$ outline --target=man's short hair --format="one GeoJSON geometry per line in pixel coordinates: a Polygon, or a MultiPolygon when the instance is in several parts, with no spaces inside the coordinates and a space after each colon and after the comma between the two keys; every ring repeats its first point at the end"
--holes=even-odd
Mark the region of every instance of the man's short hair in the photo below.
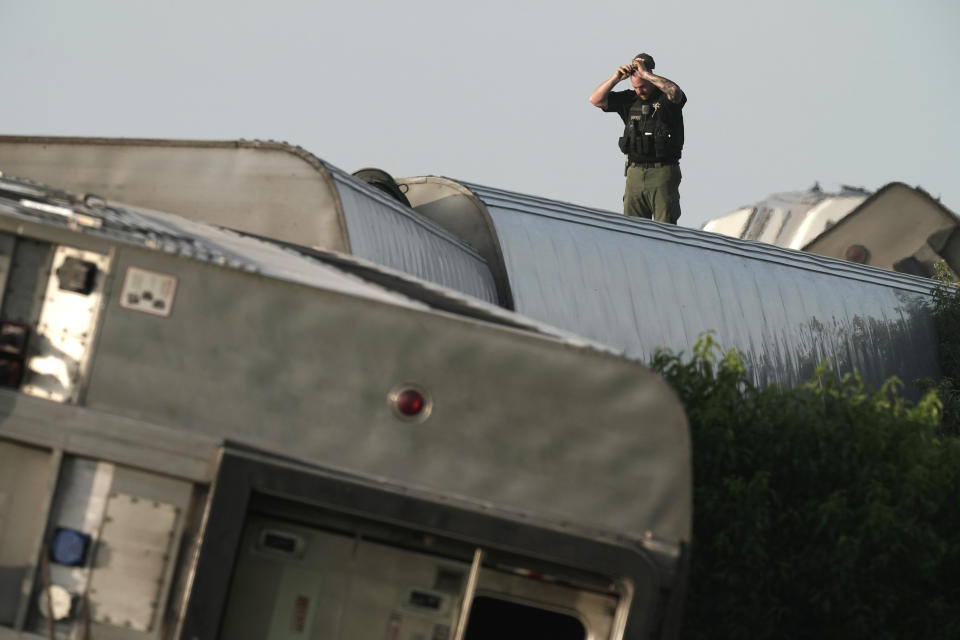
{"type": "Polygon", "coordinates": [[[655,67],[655,62],[652,56],[646,53],[639,53],[632,59],[635,61],[639,59],[643,61],[645,67],[649,70],[653,70],[655,67]]]}

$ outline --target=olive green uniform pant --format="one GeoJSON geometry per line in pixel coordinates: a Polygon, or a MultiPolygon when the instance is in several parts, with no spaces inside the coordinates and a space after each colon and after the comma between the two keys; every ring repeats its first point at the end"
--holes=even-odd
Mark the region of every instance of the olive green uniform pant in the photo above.
{"type": "Polygon", "coordinates": [[[624,196],[624,215],[641,217],[676,224],[681,213],[680,206],[679,186],[682,177],[679,165],[668,165],[658,167],[644,168],[629,165],[626,175],[626,184],[624,196]]]}

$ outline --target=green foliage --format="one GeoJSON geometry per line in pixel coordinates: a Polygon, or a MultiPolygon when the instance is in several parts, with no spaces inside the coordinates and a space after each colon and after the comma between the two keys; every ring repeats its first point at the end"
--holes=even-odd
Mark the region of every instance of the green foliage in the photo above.
{"type": "Polygon", "coordinates": [[[652,364],[680,394],[688,410],[694,446],[694,533],[689,595],[685,612],[684,638],[960,638],[960,440],[940,431],[941,403],[933,391],[912,407],[899,397],[896,379],[877,392],[868,391],[855,375],[838,382],[823,364],[809,382],[798,389],[758,388],[748,379],[740,354],[721,351],[710,335],[702,337],[689,361],[668,352],[657,353],[652,364]]]}
{"type": "Polygon", "coordinates": [[[942,261],[935,265],[937,285],[932,291],[933,303],[933,317],[939,340],[939,358],[941,366],[942,379],[935,384],[944,405],[943,430],[947,433],[960,436],[960,285],[952,279],[949,270],[942,261]]]}

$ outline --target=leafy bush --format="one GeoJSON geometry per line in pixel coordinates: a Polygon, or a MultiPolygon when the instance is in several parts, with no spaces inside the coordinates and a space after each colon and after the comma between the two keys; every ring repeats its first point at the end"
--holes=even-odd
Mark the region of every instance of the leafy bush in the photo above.
{"type": "Polygon", "coordinates": [[[936,265],[938,285],[932,290],[933,304],[933,317],[939,340],[939,359],[943,378],[934,385],[938,392],[944,405],[943,416],[943,429],[945,433],[960,436],[960,284],[952,280],[946,265],[941,262],[936,265]]]}
{"type": "Polygon", "coordinates": [[[758,388],[748,380],[741,357],[734,351],[722,352],[710,336],[702,337],[689,361],[668,352],[657,353],[652,364],[680,394],[688,410],[694,445],[694,527],[693,556],[684,630],[684,638],[960,638],[960,440],[940,430],[941,404],[933,391],[912,407],[898,396],[898,381],[892,380],[877,392],[867,391],[857,377],[849,376],[839,382],[822,366],[808,383],[797,389],[758,388]]]}

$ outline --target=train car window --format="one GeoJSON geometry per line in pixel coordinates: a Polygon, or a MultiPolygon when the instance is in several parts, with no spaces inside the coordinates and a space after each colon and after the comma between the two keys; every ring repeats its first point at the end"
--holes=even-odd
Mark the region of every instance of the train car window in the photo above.
{"type": "Polygon", "coordinates": [[[586,640],[586,630],[582,622],[573,616],[532,606],[485,596],[477,596],[473,602],[464,640],[526,640],[530,638],[549,638],[553,640],[586,640]]]}

